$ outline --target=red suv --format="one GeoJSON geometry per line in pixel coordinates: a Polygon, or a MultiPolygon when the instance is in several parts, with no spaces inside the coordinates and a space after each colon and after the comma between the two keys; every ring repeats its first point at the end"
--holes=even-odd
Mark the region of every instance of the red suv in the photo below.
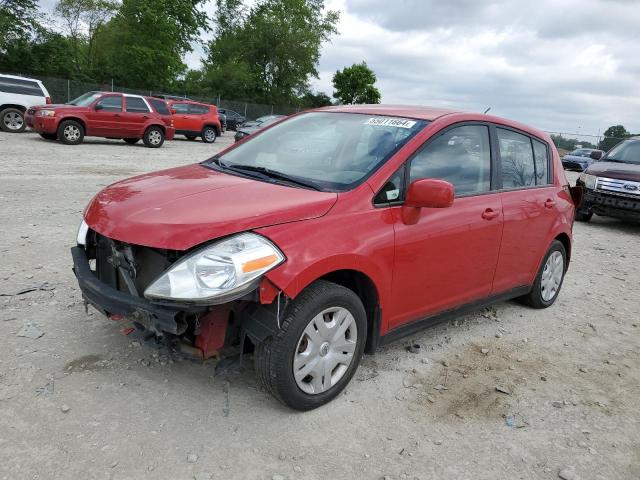
{"type": "Polygon", "coordinates": [[[165,102],[156,98],[110,92],[88,92],[66,104],[40,106],[29,108],[25,118],[27,125],[46,139],[51,140],[57,139],[66,144],[73,145],[80,144],[85,136],[92,136],[121,139],[130,144],[136,144],[141,138],[147,147],[154,148],[161,147],[165,139],[171,140],[175,133],[170,113],[165,102]]]}
{"type": "Polygon", "coordinates": [[[173,115],[173,119],[177,134],[183,135],[191,141],[200,136],[205,143],[211,143],[215,142],[216,138],[221,135],[222,130],[216,106],[192,101],[181,100],[179,101],[169,101],[169,106],[173,115]]]}
{"type": "Polygon", "coordinates": [[[352,377],[363,355],[434,322],[514,297],[535,308],[550,307],[556,300],[569,264],[575,206],[556,148],[547,134],[521,124],[485,115],[419,107],[341,106],[300,113],[252,135],[202,163],[149,174],[116,183],[99,192],[86,209],[72,253],[76,277],[86,301],[111,318],[128,324],[126,331],[149,342],[161,342],[202,357],[253,352],[258,377],[270,393],[293,408],[307,411],[335,398],[352,377]]]}

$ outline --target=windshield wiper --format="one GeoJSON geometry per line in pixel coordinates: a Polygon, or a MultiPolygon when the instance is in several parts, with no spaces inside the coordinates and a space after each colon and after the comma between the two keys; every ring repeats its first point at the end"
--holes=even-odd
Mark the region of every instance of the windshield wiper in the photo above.
{"type": "Polygon", "coordinates": [[[218,160],[217,164],[227,169],[235,171],[246,172],[252,172],[260,174],[263,177],[286,181],[286,182],[320,191],[321,189],[318,185],[313,182],[289,175],[281,172],[258,166],[243,165],[235,164],[224,164],[220,165],[219,160],[218,160]]]}

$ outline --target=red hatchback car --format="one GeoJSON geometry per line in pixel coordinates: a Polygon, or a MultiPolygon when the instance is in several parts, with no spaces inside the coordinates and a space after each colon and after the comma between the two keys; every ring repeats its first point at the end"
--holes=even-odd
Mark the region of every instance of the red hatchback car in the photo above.
{"type": "Polygon", "coordinates": [[[156,98],[110,92],[88,92],[66,104],[48,105],[33,107],[28,109],[25,119],[28,126],[47,140],[58,140],[65,144],[74,145],[81,143],[85,136],[92,136],[121,139],[130,144],[136,144],[141,138],[147,147],[158,148],[167,140],[171,140],[175,133],[169,109],[164,101],[156,98]]]}
{"type": "Polygon", "coordinates": [[[173,100],[168,102],[173,116],[174,125],[176,129],[176,133],[183,135],[190,140],[194,140],[200,136],[205,143],[211,143],[215,142],[216,138],[221,135],[222,130],[216,106],[192,101],[183,100],[181,101],[173,100]]]}
{"type": "Polygon", "coordinates": [[[341,106],[301,113],[265,129],[201,163],[143,175],[116,183],[97,194],[86,209],[73,249],[74,270],[85,300],[113,319],[129,323],[127,331],[150,342],[161,342],[202,357],[253,352],[258,377],[271,394],[295,409],[308,410],[334,399],[351,379],[363,355],[434,322],[499,301],[516,298],[537,309],[551,306],[558,296],[569,263],[575,206],[556,148],[547,134],[518,123],[485,115],[421,107],[341,106]]]}

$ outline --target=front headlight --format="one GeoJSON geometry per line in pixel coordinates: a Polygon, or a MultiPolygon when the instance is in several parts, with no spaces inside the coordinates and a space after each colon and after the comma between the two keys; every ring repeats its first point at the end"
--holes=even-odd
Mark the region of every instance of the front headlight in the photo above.
{"type": "Polygon", "coordinates": [[[77,234],[77,244],[79,245],[86,246],[86,238],[88,231],[88,226],[84,219],[82,219],[81,223],[79,226],[77,234]]]}
{"type": "Polygon", "coordinates": [[[285,257],[272,243],[263,237],[252,233],[242,233],[200,249],[179,260],[151,284],[144,292],[145,297],[157,299],[177,300],[202,303],[215,303],[220,300],[229,301],[234,297],[241,296],[253,288],[261,276],[284,261],[285,257]]]}
{"type": "Polygon", "coordinates": [[[55,115],[55,111],[53,110],[48,110],[44,109],[39,111],[39,115],[43,117],[52,117],[55,115]]]}
{"type": "Polygon", "coordinates": [[[593,175],[582,173],[579,178],[582,183],[584,183],[585,187],[589,189],[596,189],[597,177],[593,175]]]}

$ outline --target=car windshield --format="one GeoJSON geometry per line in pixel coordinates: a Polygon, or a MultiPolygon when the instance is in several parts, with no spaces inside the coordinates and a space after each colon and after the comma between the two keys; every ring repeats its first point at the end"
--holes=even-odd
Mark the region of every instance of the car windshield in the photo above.
{"type": "Polygon", "coordinates": [[[335,191],[344,191],[354,187],[370,175],[423,128],[427,125],[427,121],[404,118],[346,113],[324,112],[310,112],[293,117],[276,125],[249,139],[223,155],[203,163],[213,168],[223,168],[246,172],[261,170],[261,174],[272,172],[301,180],[322,190],[335,191]]]}
{"type": "Polygon", "coordinates": [[[82,106],[87,106],[94,102],[94,101],[103,94],[99,92],[88,92],[67,103],[71,105],[82,106]]]}
{"type": "Polygon", "coordinates": [[[606,157],[602,158],[602,161],[613,161],[627,163],[640,164],[640,140],[627,140],[614,147],[611,151],[607,153],[606,157]]]}
{"type": "Polygon", "coordinates": [[[591,150],[585,149],[578,149],[571,152],[570,155],[575,156],[587,157],[590,156],[591,150]]]}

